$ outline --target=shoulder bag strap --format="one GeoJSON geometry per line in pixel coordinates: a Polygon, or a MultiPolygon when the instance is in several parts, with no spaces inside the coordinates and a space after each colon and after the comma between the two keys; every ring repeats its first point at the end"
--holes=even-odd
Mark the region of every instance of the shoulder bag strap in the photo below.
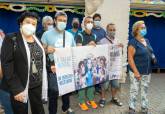
{"type": "Polygon", "coordinates": [[[65,32],[64,30],[63,37],[63,46],[65,49],[65,32]]]}

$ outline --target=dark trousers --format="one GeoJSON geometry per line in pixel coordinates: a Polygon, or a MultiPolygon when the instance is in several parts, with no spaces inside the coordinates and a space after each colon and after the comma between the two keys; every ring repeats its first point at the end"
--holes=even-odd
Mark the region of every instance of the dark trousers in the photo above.
{"type": "MultiPolygon", "coordinates": [[[[29,89],[29,97],[31,109],[32,114],[45,114],[42,102],[41,95],[41,91],[42,87],[40,86],[32,89],[29,89]]],[[[28,103],[22,103],[15,100],[14,101],[14,97],[12,95],[11,98],[11,102],[13,109],[14,114],[28,114],[28,103]]]]}
{"type": "MultiPolygon", "coordinates": [[[[48,80],[49,86],[49,92],[48,90],[49,98],[49,114],[55,114],[57,113],[58,101],[58,94],[59,96],[57,81],[56,74],[50,73],[49,74],[48,80]]],[[[62,111],[65,111],[63,112],[67,111],[70,105],[70,101],[69,98],[70,94],[65,94],[67,95],[63,95],[62,98],[62,111]]]]}

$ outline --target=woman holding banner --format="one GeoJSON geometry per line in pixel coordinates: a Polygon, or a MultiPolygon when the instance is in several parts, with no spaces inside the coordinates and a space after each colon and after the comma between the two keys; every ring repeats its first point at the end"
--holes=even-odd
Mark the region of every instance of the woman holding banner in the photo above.
{"type": "Polygon", "coordinates": [[[144,21],[138,21],[133,25],[132,30],[132,34],[134,38],[133,38],[129,41],[128,48],[128,61],[130,69],[129,73],[130,79],[130,89],[129,108],[129,114],[135,114],[136,104],[137,100],[138,90],[141,89],[141,102],[142,104],[141,109],[143,114],[148,114],[148,101],[147,97],[149,85],[151,77],[151,70],[152,72],[151,65],[151,61],[152,59],[151,54],[153,54],[153,50],[150,44],[148,39],[145,38],[145,36],[147,32],[146,27],[144,21]]]}

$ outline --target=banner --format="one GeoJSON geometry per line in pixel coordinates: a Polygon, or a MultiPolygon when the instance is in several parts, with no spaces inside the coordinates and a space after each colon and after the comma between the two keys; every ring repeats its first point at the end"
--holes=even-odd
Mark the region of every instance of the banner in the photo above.
{"type": "Polygon", "coordinates": [[[56,49],[56,52],[54,54],[54,58],[56,69],[57,78],[59,93],[60,96],[67,93],[74,91],[75,89],[74,75],[73,71],[72,56],[72,48],[63,48],[59,49],[56,49]]]}
{"type": "Polygon", "coordinates": [[[110,60],[109,65],[110,65],[109,68],[109,73],[108,77],[109,75],[109,80],[116,79],[120,79],[120,77],[122,74],[122,65],[123,67],[122,62],[122,49],[120,48],[116,45],[113,45],[109,47],[110,60]]]}
{"type": "Polygon", "coordinates": [[[61,95],[77,90],[90,86],[114,79],[119,79],[121,75],[122,71],[122,59],[121,48],[120,48],[116,45],[99,45],[95,47],[91,46],[83,46],[79,47],[67,48],[57,49],[55,53],[54,52],[54,57],[56,68],[57,79],[59,91],[59,95],[61,95]]]}

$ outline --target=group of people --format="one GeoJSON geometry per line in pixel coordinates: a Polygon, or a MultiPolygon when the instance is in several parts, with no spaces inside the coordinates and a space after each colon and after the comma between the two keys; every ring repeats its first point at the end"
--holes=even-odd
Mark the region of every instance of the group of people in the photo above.
{"type": "MultiPolygon", "coordinates": [[[[116,28],[114,23],[108,23],[105,31],[101,26],[101,15],[95,13],[93,17],[89,16],[83,18],[82,25],[82,30],[79,29],[81,24],[78,18],[73,18],[72,25],[72,29],[65,30],[67,25],[68,17],[65,12],[56,12],[54,18],[47,16],[43,17],[42,22],[43,30],[36,32],[36,28],[39,20],[39,18],[37,14],[33,12],[25,12],[21,14],[18,20],[19,26],[19,31],[15,33],[7,34],[5,37],[0,34],[0,40],[3,39],[3,43],[0,42],[2,46],[1,49],[1,65],[3,74],[1,84],[1,88],[6,91],[10,94],[10,99],[12,108],[14,114],[28,114],[28,101],[30,104],[32,114],[45,114],[43,103],[48,102],[48,106],[49,114],[57,114],[58,100],[59,93],[58,92],[58,88],[55,63],[53,55],[57,48],[61,48],[79,46],[85,46],[89,45],[94,46],[103,44],[116,45],[120,47],[126,46],[123,44],[118,42],[116,38],[115,39],[116,28]]],[[[132,30],[133,38],[129,41],[128,48],[128,61],[130,68],[130,81],[131,79],[130,89],[129,114],[135,114],[136,104],[138,92],[139,88],[141,88],[142,113],[148,114],[148,105],[147,92],[150,80],[151,72],[151,60],[150,53],[153,53],[153,50],[148,40],[144,37],[147,31],[144,21],[137,21],[133,26],[132,30]]],[[[95,86],[89,84],[92,82],[87,83],[91,86],[78,90],[78,99],[80,108],[85,111],[89,109],[89,106],[95,109],[99,106],[98,105],[95,100],[95,86]]],[[[100,95],[100,99],[99,103],[100,107],[104,107],[106,103],[105,92],[107,85],[111,85],[111,92],[112,98],[111,102],[119,106],[123,105],[117,97],[117,93],[120,86],[119,79],[115,79],[99,84],[99,86],[101,91],[100,95]]],[[[81,71],[81,75],[87,74],[89,79],[93,77],[92,73],[90,60],[85,60],[79,63],[79,74],[81,71]],[[84,65],[85,61],[86,61],[86,66],[88,66],[89,70],[85,71],[84,65]]],[[[66,94],[61,96],[62,100],[62,114],[74,114],[73,110],[70,106],[70,94],[66,94]]]]}

